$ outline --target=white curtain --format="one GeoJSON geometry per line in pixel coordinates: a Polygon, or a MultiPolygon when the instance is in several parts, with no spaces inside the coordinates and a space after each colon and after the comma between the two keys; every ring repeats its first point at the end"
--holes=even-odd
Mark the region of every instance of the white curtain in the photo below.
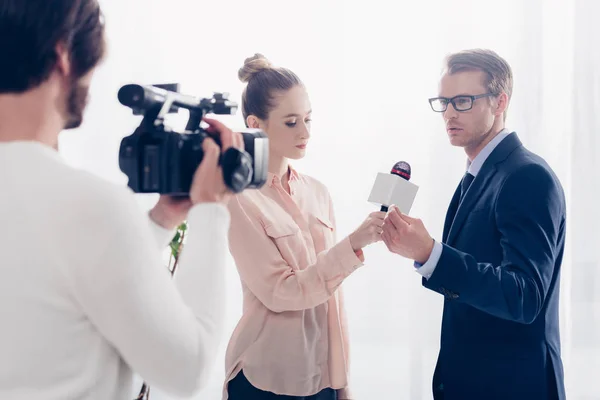
{"type": "MultiPolygon", "coordinates": [[[[448,144],[441,117],[431,111],[426,98],[435,96],[444,55],[465,48],[482,47],[494,49],[508,60],[514,69],[515,85],[507,125],[518,132],[527,147],[545,157],[558,174],[565,189],[569,206],[568,247],[563,266],[561,301],[561,333],[569,399],[600,399],[600,390],[595,384],[600,366],[600,258],[598,254],[600,216],[596,207],[600,176],[595,157],[600,155],[599,140],[595,139],[600,126],[600,29],[594,24],[600,8],[597,0],[438,0],[403,2],[387,0],[355,1],[335,0],[271,1],[117,0],[101,0],[107,20],[109,56],[97,73],[84,125],[79,130],[62,134],[60,149],[69,162],[118,183],[127,183],[117,164],[119,141],[135,129],[140,120],[117,102],[116,93],[121,85],[132,82],[145,84],[179,82],[183,93],[208,96],[214,91],[229,91],[233,100],[240,101],[242,86],[236,75],[245,58],[260,51],[275,63],[293,69],[307,84],[314,109],[313,132],[306,159],[296,163],[296,168],[325,182],[334,198],[340,237],[349,233],[376,207],[366,201],[376,173],[387,172],[396,161],[405,160],[413,166],[413,181],[421,186],[411,215],[422,218],[432,234],[440,240],[446,207],[466,165],[464,153],[448,144]]],[[[366,249],[367,264],[345,282],[352,346],[352,380],[357,399],[431,399],[431,378],[438,351],[442,296],[422,288],[411,262],[389,254],[381,243],[366,249]]],[[[240,283],[232,261],[228,267],[228,332],[222,339],[221,352],[210,383],[196,399],[219,399],[224,376],[223,357],[225,346],[241,312],[240,283]]],[[[240,114],[220,118],[237,129],[244,125],[240,114]]],[[[150,208],[156,196],[140,196],[140,207],[150,208]]],[[[154,389],[152,400],[173,398],[154,389]]],[[[174,125],[183,128],[183,119],[175,116],[174,125]]]]}

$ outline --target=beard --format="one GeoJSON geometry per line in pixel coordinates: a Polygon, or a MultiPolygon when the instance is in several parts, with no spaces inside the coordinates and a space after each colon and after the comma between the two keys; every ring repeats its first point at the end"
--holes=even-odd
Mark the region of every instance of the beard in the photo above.
{"type": "Polygon", "coordinates": [[[88,101],[89,87],[81,83],[80,80],[74,80],[71,84],[70,90],[67,97],[66,106],[66,120],[64,129],[72,129],[77,128],[82,124],[84,111],[88,101]]]}

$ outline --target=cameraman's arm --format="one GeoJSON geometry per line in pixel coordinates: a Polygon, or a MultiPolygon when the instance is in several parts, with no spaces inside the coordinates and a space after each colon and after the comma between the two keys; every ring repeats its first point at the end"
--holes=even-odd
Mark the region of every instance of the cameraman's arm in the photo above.
{"type": "Polygon", "coordinates": [[[175,234],[175,229],[168,229],[162,226],[158,223],[156,221],[151,214],[147,214],[150,220],[150,224],[153,235],[156,239],[156,240],[159,245],[159,249],[165,249],[169,244],[172,240],[175,234]]]}
{"type": "Polygon", "coordinates": [[[91,254],[87,264],[81,264],[72,273],[74,294],[91,321],[101,333],[116,349],[128,364],[148,382],[176,395],[189,396],[202,387],[212,367],[223,330],[224,288],[224,268],[227,251],[227,233],[229,225],[229,215],[224,205],[213,203],[198,204],[191,209],[188,216],[190,231],[174,282],[161,260],[161,254],[146,218],[129,192],[116,204],[112,203],[107,211],[96,215],[110,215],[109,219],[98,217],[98,231],[108,235],[96,236],[96,241],[109,237],[99,254],[91,254]]]}
{"type": "Polygon", "coordinates": [[[174,236],[177,228],[186,218],[189,211],[192,206],[192,201],[188,198],[176,198],[165,195],[161,195],[156,205],[148,212],[148,216],[151,222],[151,226],[161,248],[165,248],[170,243],[174,236]]]}

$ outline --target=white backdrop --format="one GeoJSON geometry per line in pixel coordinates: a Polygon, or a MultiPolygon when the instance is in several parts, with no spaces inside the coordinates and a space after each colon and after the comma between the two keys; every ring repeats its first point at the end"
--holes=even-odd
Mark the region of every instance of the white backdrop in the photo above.
{"type": "MultiPolygon", "coordinates": [[[[260,51],[277,64],[291,68],[303,79],[310,93],[314,111],[313,133],[306,158],[294,166],[326,183],[334,199],[340,236],[350,233],[375,207],[365,201],[377,172],[387,172],[396,161],[405,160],[413,166],[413,181],[421,187],[411,214],[423,219],[431,233],[439,240],[447,204],[465,169],[465,155],[448,144],[441,117],[431,111],[426,99],[435,95],[443,57],[449,52],[478,46],[494,49],[511,63],[515,76],[515,88],[507,125],[518,132],[525,145],[546,158],[561,178],[569,204],[568,249],[563,266],[561,308],[563,350],[569,399],[600,399],[600,389],[593,386],[600,370],[600,258],[596,249],[600,236],[595,226],[600,220],[595,201],[599,189],[600,171],[594,158],[600,155],[600,145],[595,138],[600,125],[600,29],[592,25],[600,10],[600,2],[593,0],[438,0],[402,2],[388,0],[354,1],[334,0],[272,1],[100,0],[107,19],[109,55],[95,77],[84,125],[79,130],[62,134],[60,150],[69,163],[92,171],[112,181],[125,184],[125,178],[117,166],[119,141],[136,127],[140,120],[117,102],[116,94],[121,84],[180,82],[184,93],[209,96],[213,91],[229,91],[233,100],[239,101],[243,87],[236,75],[245,58],[260,51]]],[[[423,288],[410,262],[388,253],[382,243],[366,249],[367,265],[349,278],[345,284],[352,344],[352,379],[357,399],[431,399],[430,383],[438,350],[442,297],[423,288]]],[[[224,374],[223,352],[241,311],[241,291],[234,265],[228,267],[228,329],[210,385],[196,399],[219,399],[224,374]]],[[[238,115],[220,118],[235,128],[244,127],[240,111],[238,115]]],[[[142,208],[152,206],[155,196],[139,197],[142,208]]],[[[152,400],[172,398],[154,390],[152,400]]]]}

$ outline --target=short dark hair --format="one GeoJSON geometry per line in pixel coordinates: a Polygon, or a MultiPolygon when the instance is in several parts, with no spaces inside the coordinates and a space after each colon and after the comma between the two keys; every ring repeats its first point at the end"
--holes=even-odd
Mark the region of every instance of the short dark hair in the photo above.
{"type": "Polygon", "coordinates": [[[253,115],[263,120],[267,120],[269,112],[274,108],[273,97],[276,91],[286,91],[298,85],[303,85],[298,76],[289,69],[281,67],[275,67],[261,53],[257,53],[253,56],[246,59],[244,65],[238,72],[238,76],[241,81],[248,84],[243,91],[242,100],[242,110],[245,121],[248,115],[253,115]]]}
{"type": "MultiPolygon", "coordinates": [[[[451,54],[446,59],[446,69],[450,75],[462,71],[484,71],[486,78],[484,84],[489,92],[495,95],[505,92],[510,100],[513,89],[513,77],[512,70],[508,62],[493,51],[488,49],[470,49],[451,54]]],[[[506,119],[506,111],[503,118],[506,119]]]]}
{"type": "Polygon", "coordinates": [[[48,79],[57,61],[56,45],[63,43],[69,52],[73,76],[77,78],[85,75],[97,65],[104,55],[105,50],[104,27],[103,17],[97,0],[0,0],[0,93],[21,93],[37,87],[48,79]]]}

